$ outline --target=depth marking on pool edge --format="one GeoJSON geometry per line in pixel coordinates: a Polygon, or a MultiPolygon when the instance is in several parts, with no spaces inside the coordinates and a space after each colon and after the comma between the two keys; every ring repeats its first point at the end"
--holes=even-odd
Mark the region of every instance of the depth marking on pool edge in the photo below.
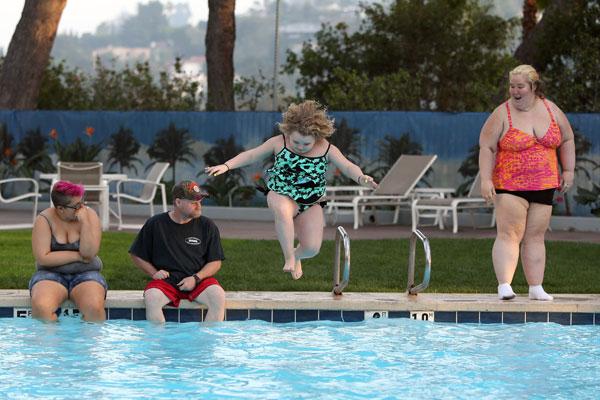
{"type": "Polygon", "coordinates": [[[434,322],[434,312],[432,311],[411,311],[410,314],[410,318],[416,320],[420,320],[425,321],[434,322]]]}

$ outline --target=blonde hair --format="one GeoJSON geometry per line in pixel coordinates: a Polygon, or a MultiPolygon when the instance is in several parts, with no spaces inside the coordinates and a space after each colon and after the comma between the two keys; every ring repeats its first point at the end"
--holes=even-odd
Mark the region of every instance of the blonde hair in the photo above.
{"type": "Polygon", "coordinates": [[[537,96],[542,98],[544,97],[543,93],[542,84],[538,72],[530,65],[524,64],[516,67],[509,72],[509,79],[516,75],[521,75],[525,76],[530,85],[531,88],[537,96]]]}
{"type": "Polygon", "coordinates": [[[325,107],[313,100],[307,100],[299,104],[291,104],[283,115],[283,121],[278,124],[280,131],[286,135],[289,135],[296,131],[305,136],[312,136],[316,138],[329,138],[334,132],[334,120],[327,115],[325,107]]]}

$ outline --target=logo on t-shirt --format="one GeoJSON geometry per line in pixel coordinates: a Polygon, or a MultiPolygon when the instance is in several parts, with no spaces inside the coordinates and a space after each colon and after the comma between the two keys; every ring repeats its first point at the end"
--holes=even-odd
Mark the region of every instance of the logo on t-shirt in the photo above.
{"type": "Polygon", "coordinates": [[[193,237],[188,237],[185,239],[185,243],[189,245],[199,245],[201,244],[201,240],[199,238],[193,237]]]}

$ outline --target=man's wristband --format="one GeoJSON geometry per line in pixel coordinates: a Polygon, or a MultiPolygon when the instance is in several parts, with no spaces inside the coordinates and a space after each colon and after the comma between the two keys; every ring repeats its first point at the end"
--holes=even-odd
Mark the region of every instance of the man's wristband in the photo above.
{"type": "Polygon", "coordinates": [[[200,284],[201,280],[198,276],[197,274],[193,274],[194,279],[197,287],[198,284],[200,284]]]}

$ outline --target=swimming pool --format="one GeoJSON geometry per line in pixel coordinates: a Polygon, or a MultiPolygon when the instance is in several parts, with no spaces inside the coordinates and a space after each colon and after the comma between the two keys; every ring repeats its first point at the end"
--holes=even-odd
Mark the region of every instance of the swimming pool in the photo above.
{"type": "Polygon", "coordinates": [[[597,398],[600,391],[600,328],[593,326],[566,326],[544,323],[509,325],[441,324],[404,319],[372,320],[356,323],[330,322],[326,321],[286,324],[273,324],[260,321],[226,322],[211,326],[171,323],[159,326],[143,321],[112,321],[102,324],[87,324],[76,318],[62,318],[58,324],[44,324],[34,319],[0,319],[0,392],[4,398],[103,399],[167,398],[238,399],[314,399],[319,398],[352,399],[440,398],[597,398]]]}

